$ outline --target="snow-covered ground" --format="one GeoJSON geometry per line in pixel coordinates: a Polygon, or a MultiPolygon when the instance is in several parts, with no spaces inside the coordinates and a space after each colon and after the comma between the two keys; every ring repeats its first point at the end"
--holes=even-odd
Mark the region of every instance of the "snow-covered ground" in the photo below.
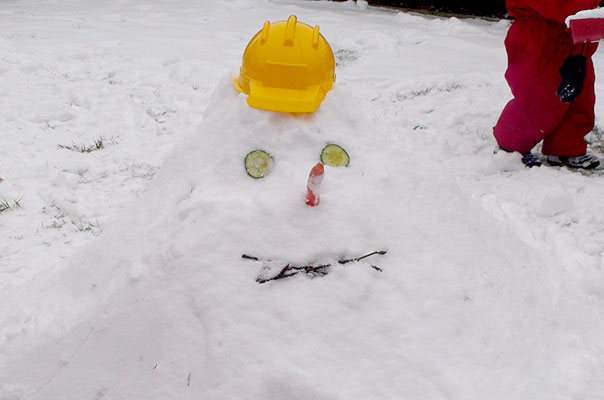
{"type": "MultiPolygon", "coordinates": [[[[290,399],[294,400],[411,399],[604,400],[604,171],[584,174],[557,168],[524,168],[516,154],[493,153],[492,127],[510,94],[503,76],[506,60],[503,42],[509,23],[436,18],[399,13],[358,4],[283,0],[128,1],[58,0],[4,0],[0,5],[0,278],[0,400],[59,399],[290,399]],[[281,21],[291,14],[320,29],[333,48],[337,62],[337,82],[318,112],[296,117],[251,109],[232,86],[245,46],[266,20],[281,21]],[[319,207],[304,205],[306,179],[324,144],[339,143],[352,156],[349,168],[327,168],[319,207]],[[297,276],[258,285],[256,278],[288,264],[335,264],[324,277],[297,276]],[[262,180],[249,179],[243,168],[243,156],[258,147],[274,155],[274,171],[262,180]],[[337,265],[338,259],[362,256],[376,250],[389,251],[356,263],[337,265]],[[265,261],[242,260],[241,254],[255,255],[265,261]]],[[[599,129],[589,137],[596,152],[603,148],[599,129]]],[[[594,57],[597,71],[604,71],[604,60],[599,52],[594,57]]],[[[598,122],[604,109],[597,103],[598,122]]]]}

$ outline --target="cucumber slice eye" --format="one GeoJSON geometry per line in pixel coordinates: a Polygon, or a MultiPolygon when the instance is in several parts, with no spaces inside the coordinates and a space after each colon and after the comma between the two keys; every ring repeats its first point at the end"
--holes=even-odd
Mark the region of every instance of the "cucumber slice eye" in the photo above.
{"type": "Polygon", "coordinates": [[[264,177],[269,174],[272,168],[274,160],[272,156],[268,153],[262,150],[254,150],[246,155],[245,160],[245,167],[247,174],[251,177],[255,179],[259,179],[264,177]]]}
{"type": "Polygon", "coordinates": [[[350,158],[347,152],[341,147],[335,144],[329,144],[322,149],[321,158],[321,163],[334,167],[348,167],[350,160],[350,158]]]}

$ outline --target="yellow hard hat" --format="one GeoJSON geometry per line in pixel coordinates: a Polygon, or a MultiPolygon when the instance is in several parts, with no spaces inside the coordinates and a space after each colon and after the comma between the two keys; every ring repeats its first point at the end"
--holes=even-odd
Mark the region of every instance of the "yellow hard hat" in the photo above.
{"type": "Polygon", "coordinates": [[[327,41],[319,32],[319,26],[314,27],[298,22],[296,16],[292,15],[288,20],[274,23],[266,21],[262,30],[253,37],[245,50],[239,76],[234,82],[235,89],[248,95],[248,103],[251,107],[282,112],[313,112],[318,109],[326,94],[330,90],[335,79],[335,62],[333,53],[327,41]]]}

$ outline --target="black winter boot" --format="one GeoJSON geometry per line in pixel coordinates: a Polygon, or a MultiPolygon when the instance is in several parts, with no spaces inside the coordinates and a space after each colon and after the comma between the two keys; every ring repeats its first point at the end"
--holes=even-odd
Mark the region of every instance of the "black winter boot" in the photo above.
{"type": "Polygon", "coordinates": [[[585,169],[592,169],[598,167],[600,164],[600,160],[595,156],[588,154],[572,157],[554,156],[548,155],[546,159],[547,164],[553,166],[565,166],[570,168],[585,169]]]}

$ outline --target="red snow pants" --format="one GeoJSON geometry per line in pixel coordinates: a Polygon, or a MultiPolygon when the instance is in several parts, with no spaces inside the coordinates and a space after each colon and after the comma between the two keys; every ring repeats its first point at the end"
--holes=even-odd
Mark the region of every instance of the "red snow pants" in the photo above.
{"type": "Polygon", "coordinates": [[[577,45],[573,45],[570,32],[563,24],[537,16],[529,16],[516,18],[509,30],[505,43],[508,56],[508,68],[505,75],[514,97],[505,107],[494,129],[494,135],[500,147],[509,151],[528,152],[543,139],[542,153],[548,155],[573,157],[585,154],[587,145],[583,137],[593,129],[595,116],[594,70],[591,57],[597,48],[597,44],[577,45]],[[567,104],[561,102],[556,92],[561,82],[560,69],[568,56],[581,54],[582,50],[587,59],[587,73],[582,92],[574,102],[567,104]]]}

